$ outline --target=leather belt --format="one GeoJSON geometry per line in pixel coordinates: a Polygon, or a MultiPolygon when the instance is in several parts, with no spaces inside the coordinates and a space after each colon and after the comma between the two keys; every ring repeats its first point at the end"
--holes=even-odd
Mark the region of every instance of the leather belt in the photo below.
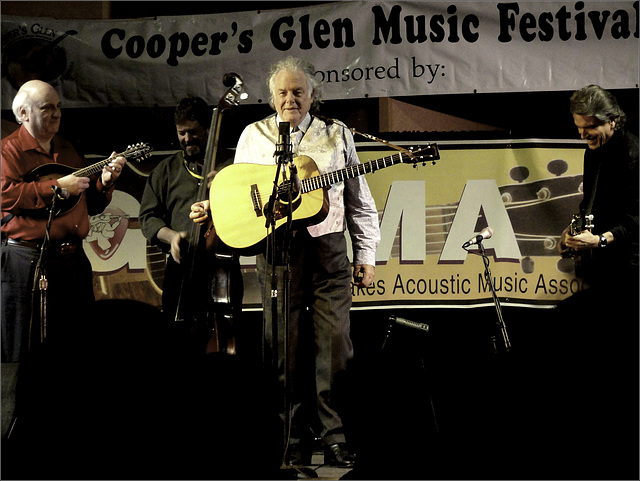
{"type": "MultiPolygon", "coordinates": [[[[72,242],[58,241],[56,242],[50,242],[47,248],[47,252],[50,252],[64,254],[74,254],[80,245],[78,242],[72,242]]],[[[9,245],[24,247],[34,249],[40,249],[41,242],[33,241],[18,240],[9,238],[6,239],[6,244],[9,245]]]]}

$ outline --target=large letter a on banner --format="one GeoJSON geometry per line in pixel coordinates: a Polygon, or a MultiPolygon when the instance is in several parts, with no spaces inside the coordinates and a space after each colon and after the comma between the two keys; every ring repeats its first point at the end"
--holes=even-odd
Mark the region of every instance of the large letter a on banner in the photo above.
{"type": "Polygon", "coordinates": [[[512,226],[495,180],[469,180],[465,187],[438,263],[463,263],[468,253],[461,247],[464,243],[477,234],[476,228],[479,218],[484,218],[486,225],[492,227],[494,231],[493,237],[482,242],[485,248],[495,250],[495,260],[519,262],[521,255],[512,226]]]}

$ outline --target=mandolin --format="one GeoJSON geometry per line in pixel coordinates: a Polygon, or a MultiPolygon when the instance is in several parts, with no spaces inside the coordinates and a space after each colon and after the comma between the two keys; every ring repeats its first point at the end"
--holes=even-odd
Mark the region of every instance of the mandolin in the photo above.
{"type": "MultiPolygon", "coordinates": [[[[37,167],[27,174],[24,178],[25,182],[42,182],[61,178],[71,174],[77,177],[87,177],[102,171],[102,170],[113,158],[121,156],[138,161],[145,159],[151,155],[152,149],[150,145],[146,143],[139,143],[132,146],[128,146],[127,150],[113,155],[96,163],[83,168],[74,168],[63,164],[51,163],[44,164],[37,167]]],[[[75,207],[79,201],[82,195],[75,195],[64,199],[56,200],[55,207],[54,216],[60,216],[65,214],[75,207]]],[[[48,215],[50,211],[50,205],[42,209],[42,215],[48,215]]]]}

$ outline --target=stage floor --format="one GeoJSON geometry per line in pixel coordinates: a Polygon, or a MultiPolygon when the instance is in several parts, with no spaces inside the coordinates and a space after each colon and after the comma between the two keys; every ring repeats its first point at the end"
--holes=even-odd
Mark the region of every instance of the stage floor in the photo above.
{"type": "Polygon", "coordinates": [[[324,455],[321,450],[314,450],[314,454],[312,456],[311,464],[300,471],[298,479],[303,478],[326,480],[331,480],[348,479],[348,475],[354,470],[351,468],[341,468],[324,465],[324,455]]]}
{"type": "MultiPolygon", "coordinates": [[[[340,391],[347,438],[358,456],[353,470],[324,466],[322,451],[318,445],[306,472],[324,479],[638,479],[638,336],[617,336],[613,343],[598,329],[571,327],[563,330],[555,323],[552,336],[532,314],[506,311],[513,350],[509,353],[492,353],[484,325],[494,326],[490,309],[486,322],[472,317],[456,318],[461,310],[429,312],[429,335],[396,329],[382,350],[387,323],[355,318],[351,325],[355,356],[340,391]]],[[[187,338],[160,330],[144,308],[117,319],[96,320],[64,349],[43,353],[32,366],[30,395],[13,441],[2,440],[2,479],[161,479],[292,479],[291,470],[280,471],[283,433],[276,399],[258,366],[259,344],[236,356],[198,356],[187,338]]]]}

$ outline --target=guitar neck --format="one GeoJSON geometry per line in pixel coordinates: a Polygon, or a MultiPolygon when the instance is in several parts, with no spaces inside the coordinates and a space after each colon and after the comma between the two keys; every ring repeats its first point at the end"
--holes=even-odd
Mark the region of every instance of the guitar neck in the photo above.
{"type": "Polygon", "coordinates": [[[343,169],[336,171],[308,178],[301,181],[302,187],[302,193],[306,193],[315,190],[329,186],[342,181],[389,167],[403,162],[403,154],[399,152],[390,156],[347,167],[343,169]]]}

